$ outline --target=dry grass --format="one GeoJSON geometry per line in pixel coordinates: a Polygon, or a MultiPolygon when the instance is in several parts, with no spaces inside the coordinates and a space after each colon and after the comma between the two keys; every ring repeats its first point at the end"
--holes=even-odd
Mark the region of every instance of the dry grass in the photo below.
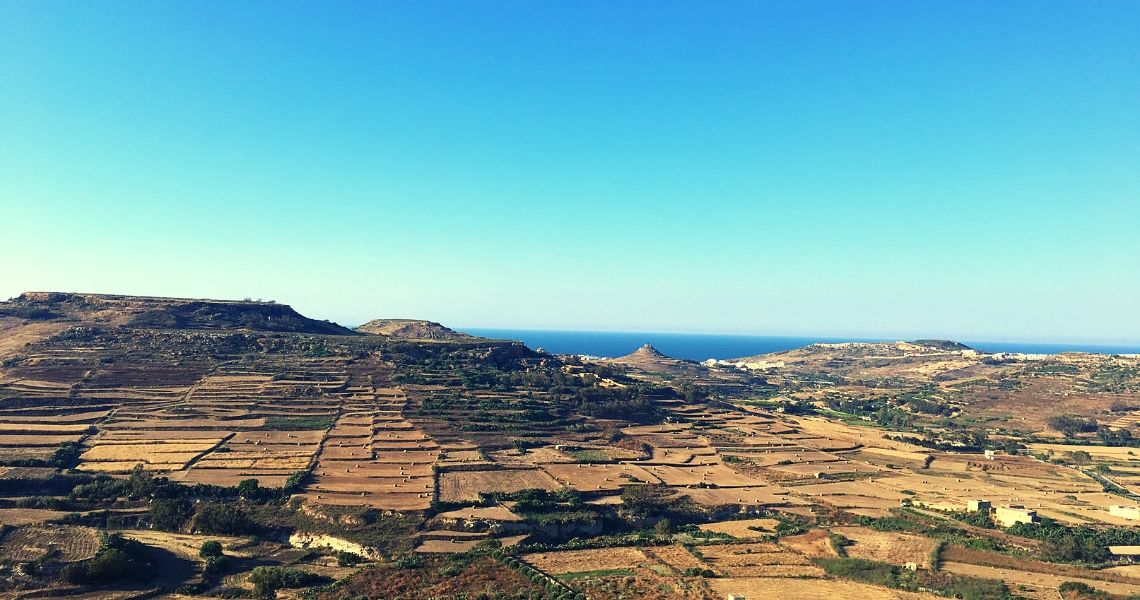
{"type": "Polygon", "coordinates": [[[672,568],[678,572],[682,572],[690,568],[699,568],[703,569],[708,567],[708,565],[696,557],[684,547],[675,545],[673,546],[657,546],[643,550],[649,556],[656,559],[672,568]]]}
{"type": "Polygon", "coordinates": [[[30,432],[49,434],[81,434],[86,432],[91,426],[87,424],[54,424],[32,423],[0,423],[0,434],[15,435],[19,435],[30,432]]]}
{"type": "Polygon", "coordinates": [[[5,317],[0,319],[0,358],[22,351],[29,344],[49,337],[67,328],[69,324],[65,323],[45,322],[29,322],[5,317]]]}
{"type": "Polygon", "coordinates": [[[918,600],[940,598],[932,595],[897,591],[849,581],[837,580],[741,577],[721,578],[707,580],[707,584],[718,594],[717,598],[726,598],[730,593],[750,599],[775,598],[779,599],[818,600],[852,599],[865,600],[918,600]]]}
{"type": "Polygon", "coordinates": [[[238,556],[246,556],[250,553],[243,550],[251,544],[248,539],[235,537],[211,535],[207,536],[175,533],[144,529],[142,530],[124,530],[120,532],[124,537],[133,539],[148,545],[167,549],[178,555],[195,561],[199,559],[198,553],[204,541],[213,540],[221,543],[226,554],[238,556]]]}
{"type": "Polygon", "coordinates": [[[601,464],[552,464],[543,465],[543,469],[561,485],[578,489],[583,491],[616,490],[624,485],[628,485],[637,481],[648,483],[658,483],[659,479],[643,468],[635,465],[601,464]]]}
{"type": "Polygon", "coordinates": [[[632,569],[650,560],[645,553],[636,548],[608,548],[604,549],[596,549],[527,554],[520,557],[539,570],[555,575],[600,570],[623,569],[632,569]]]}
{"type": "Polygon", "coordinates": [[[42,509],[12,508],[0,509],[0,525],[18,526],[23,525],[39,524],[66,516],[67,512],[42,509]]]}
{"type": "Polygon", "coordinates": [[[97,444],[82,454],[82,460],[90,460],[97,461],[108,460],[112,461],[137,459],[144,462],[174,462],[182,459],[167,459],[160,456],[168,455],[187,456],[186,460],[213,447],[217,442],[206,441],[195,443],[155,443],[142,445],[130,443],[97,444]],[[159,459],[154,457],[160,455],[159,459]]]}
{"type": "Polygon", "coordinates": [[[27,526],[18,528],[7,533],[0,542],[0,557],[15,561],[31,561],[41,558],[50,550],[56,549],[60,552],[59,561],[70,562],[84,560],[95,555],[99,547],[100,539],[98,532],[94,528],[63,526],[54,527],[48,526],[27,526]]]}
{"type": "Polygon", "coordinates": [[[724,521],[700,525],[700,530],[726,534],[738,538],[746,539],[759,537],[773,531],[779,521],[769,518],[724,521]]]}
{"type": "Polygon", "coordinates": [[[477,544],[480,540],[448,540],[433,539],[422,541],[414,550],[419,553],[456,553],[468,551],[477,544]]]}
{"type": "Polygon", "coordinates": [[[731,577],[819,577],[823,575],[823,570],[813,564],[803,556],[773,543],[754,543],[714,545],[702,546],[701,551],[707,561],[713,565],[714,569],[731,577]]]}
{"type": "Polygon", "coordinates": [[[929,568],[932,551],[938,543],[935,539],[912,535],[889,532],[881,532],[861,527],[837,527],[833,531],[855,542],[846,548],[848,556],[855,558],[862,558],[899,565],[909,562],[914,562],[929,568]]]}
{"type": "Polygon", "coordinates": [[[826,531],[817,529],[798,536],[789,536],[781,538],[779,544],[809,557],[834,557],[838,555],[830,542],[830,537],[826,531]]]}
{"type": "Polygon", "coordinates": [[[479,492],[511,492],[533,488],[551,490],[560,489],[559,483],[542,470],[532,469],[527,470],[462,471],[442,473],[439,478],[440,490],[439,494],[442,501],[456,502],[467,501],[478,501],[479,492]]]}

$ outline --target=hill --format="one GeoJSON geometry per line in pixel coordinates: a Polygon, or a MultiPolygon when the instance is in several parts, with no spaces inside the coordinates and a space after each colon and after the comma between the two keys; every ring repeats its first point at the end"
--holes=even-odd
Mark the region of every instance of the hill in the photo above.
{"type": "Polygon", "coordinates": [[[394,338],[423,340],[434,339],[456,340],[461,339],[474,339],[471,335],[455,331],[438,323],[426,320],[406,319],[374,319],[355,329],[359,332],[376,335],[383,335],[394,338]]]}
{"type": "Polygon", "coordinates": [[[0,315],[33,321],[74,321],[150,329],[232,329],[270,332],[336,335],[360,335],[350,329],[328,321],[320,321],[303,316],[287,305],[272,302],[215,300],[56,292],[26,292],[18,297],[0,304],[0,315]]]}
{"type": "Polygon", "coordinates": [[[911,342],[916,345],[929,347],[941,350],[952,351],[972,350],[971,347],[956,341],[948,340],[926,339],[922,339],[911,342]]]}
{"type": "Polygon", "coordinates": [[[699,372],[704,370],[700,365],[692,361],[677,359],[665,355],[651,345],[647,343],[637,349],[628,355],[603,361],[607,363],[635,369],[641,371],[655,373],[670,373],[674,374],[699,372]]]}

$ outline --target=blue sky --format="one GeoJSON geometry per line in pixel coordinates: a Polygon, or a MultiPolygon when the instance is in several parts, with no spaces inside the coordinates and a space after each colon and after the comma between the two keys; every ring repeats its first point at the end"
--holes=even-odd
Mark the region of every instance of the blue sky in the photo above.
{"type": "Polygon", "coordinates": [[[1138,342],[1140,334],[1140,3],[1130,2],[301,2],[69,2],[8,0],[0,9],[0,296],[38,289],[277,299],[312,316],[353,323],[380,316],[424,317],[462,326],[1020,340],[1138,342]]]}

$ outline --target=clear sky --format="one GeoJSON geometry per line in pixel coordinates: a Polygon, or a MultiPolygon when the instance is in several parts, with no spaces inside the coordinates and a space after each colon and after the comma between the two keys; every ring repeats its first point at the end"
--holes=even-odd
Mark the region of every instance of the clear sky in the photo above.
{"type": "Polygon", "coordinates": [[[95,1],[7,0],[0,2],[0,296],[38,289],[279,300],[311,316],[354,324],[379,316],[423,317],[459,326],[1108,342],[1140,342],[1140,1],[781,2],[474,2],[95,1]]]}

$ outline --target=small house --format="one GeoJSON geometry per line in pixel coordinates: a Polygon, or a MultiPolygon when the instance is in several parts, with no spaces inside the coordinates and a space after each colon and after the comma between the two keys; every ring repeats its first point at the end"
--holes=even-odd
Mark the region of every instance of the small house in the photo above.
{"type": "Polygon", "coordinates": [[[1023,505],[1015,504],[998,507],[995,512],[995,518],[1003,527],[1009,527],[1019,523],[1025,523],[1030,524],[1038,522],[1039,518],[1035,510],[1025,508],[1023,505]]]}

